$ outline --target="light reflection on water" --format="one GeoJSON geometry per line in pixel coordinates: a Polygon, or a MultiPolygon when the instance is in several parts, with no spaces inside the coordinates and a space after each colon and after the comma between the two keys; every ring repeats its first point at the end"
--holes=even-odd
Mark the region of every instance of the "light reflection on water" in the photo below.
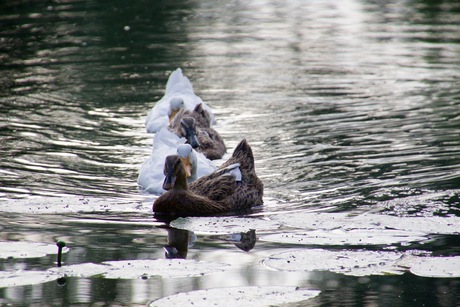
{"type": "MultiPolygon", "coordinates": [[[[296,1],[285,2],[261,1],[180,1],[174,4],[161,1],[131,3],[129,7],[123,1],[112,1],[110,5],[92,1],[69,1],[64,4],[10,2],[1,5],[0,75],[0,199],[79,195],[109,198],[109,202],[125,199],[135,204],[140,201],[148,211],[126,216],[127,221],[150,214],[151,199],[138,193],[136,182],[138,168],[150,154],[151,136],[145,133],[144,116],[162,95],[169,73],[179,66],[190,79],[198,95],[212,107],[218,120],[217,128],[231,149],[243,138],[247,138],[255,153],[257,171],[265,185],[265,206],[258,215],[300,210],[367,208],[399,214],[458,214],[458,193],[460,173],[460,83],[459,6],[456,1],[296,1]],[[413,202],[398,199],[428,195],[413,202]]],[[[229,284],[270,284],[275,278],[289,284],[309,286],[314,278],[300,275],[270,272],[256,266],[258,259],[288,246],[257,245],[256,255],[227,252],[228,244],[206,238],[188,256],[209,260],[236,257],[240,262],[232,283],[226,274],[195,280],[161,280],[164,289],[152,290],[156,281],[148,284],[132,281],[68,279],[81,303],[119,299],[107,289],[132,286],[132,294],[118,294],[123,302],[143,303],[148,299],[187,290],[208,288],[227,280],[229,284]],[[107,292],[90,289],[91,281],[107,292]]],[[[75,264],[88,258],[87,254],[101,252],[100,241],[109,251],[96,260],[164,257],[161,245],[167,232],[152,227],[145,233],[129,236],[124,243],[109,244],[111,238],[123,232],[115,226],[106,239],[89,221],[87,230],[79,224],[73,226],[79,231],[95,232],[93,238],[74,234],[53,215],[43,216],[40,231],[27,227],[16,229],[10,226],[30,218],[13,215],[5,220],[6,240],[26,239],[50,242],[62,236],[78,243],[74,250],[75,264]],[[141,242],[139,249],[129,253],[133,240],[141,242]]],[[[3,293],[6,298],[35,297],[33,293],[24,296],[22,292],[31,290],[17,287],[3,293]]],[[[350,278],[333,277],[340,286],[350,283],[350,278]]],[[[108,217],[94,214],[93,220],[106,221],[108,217]]],[[[59,297],[57,293],[45,293],[46,297],[59,297]]],[[[369,300],[378,301],[371,292],[369,300]]]]}

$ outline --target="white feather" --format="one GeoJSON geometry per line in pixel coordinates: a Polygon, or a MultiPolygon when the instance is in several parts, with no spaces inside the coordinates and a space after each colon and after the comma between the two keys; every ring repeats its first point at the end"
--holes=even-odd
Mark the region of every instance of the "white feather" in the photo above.
{"type": "MultiPolygon", "coordinates": [[[[155,134],[150,158],[143,163],[139,172],[138,180],[138,184],[141,189],[149,193],[158,194],[164,193],[165,191],[162,187],[164,179],[163,169],[165,160],[168,155],[173,155],[178,154],[178,147],[183,144],[185,144],[185,138],[180,138],[167,128],[163,128],[155,134]]],[[[191,154],[196,157],[196,163],[195,174],[192,169],[192,180],[211,173],[217,168],[202,154],[192,150],[191,154]]]]}
{"type": "Polygon", "coordinates": [[[225,168],[225,172],[226,174],[230,174],[235,177],[235,181],[241,182],[240,181],[242,180],[242,176],[239,163],[235,163],[230,165],[225,168]]]}
{"type": "Polygon", "coordinates": [[[199,104],[201,103],[206,111],[208,111],[211,116],[212,125],[215,123],[215,118],[210,107],[205,104],[199,96],[195,95],[192,84],[187,77],[182,74],[182,70],[179,68],[172,72],[167,82],[165,94],[148,113],[145,123],[147,132],[154,133],[158,131],[163,127],[167,127],[169,124],[169,116],[171,113],[171,100],[176,99],[182,99],[184,103],[184,108],[191,111],[199,104]]]}

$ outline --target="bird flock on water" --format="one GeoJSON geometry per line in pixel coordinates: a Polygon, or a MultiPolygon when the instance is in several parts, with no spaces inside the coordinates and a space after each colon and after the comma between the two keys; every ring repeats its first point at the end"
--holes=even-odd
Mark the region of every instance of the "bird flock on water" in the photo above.
{"type": "Polygon", "coordinates": [[[242,140],[235,148],[230,158],[216,167],[215,162],[220,161],[227,150],[224,140],[221,136],[213,127],[216,123],[216,119],[212,109],[195,94],[191,83],[187,77],[183,75],[182,70],[179,68],[172,72],[167,82],[164,96],[155,104],[146,117],[145,124],[148,133],[154,133],[154,137],[151,155],[142,165],[139,171],[138,182],[139,189],[147,193],[159,195],[153,205],[153,211],[160,215],[178,215],[182,216],[205,215],[211,215],[229,212],[234,212],[263,204],[263,184],[255,172],[253,152],[246,139],[242,140]]]}

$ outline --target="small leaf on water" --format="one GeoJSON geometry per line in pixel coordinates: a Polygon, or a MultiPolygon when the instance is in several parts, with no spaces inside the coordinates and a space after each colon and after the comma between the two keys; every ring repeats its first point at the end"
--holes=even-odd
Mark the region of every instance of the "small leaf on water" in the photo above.
{"type": "Polygon", "coordinates": [[[44,271],[26,271],[21,270],[17,271],[0,271],[0,288],[14,287],[19,286],[38,284],[55,280],[60,277],[57,275],[50,274],[44,271]]]}
{"type": "Polygon", "coordinates": [[[359,250],[355,251],[348,250],[342,251],[333,251],[318,249],[303,249],[301,250],[295,250],[273,255],[263,260],[263,265],[276,270],[285,271],[314,271],[319,270],[324,271],[328,271],[356,276],[378,275],[389,274],[403,274],[402,269],[397,266],[398,262],[404,254],[396,252],[359,250]]]}
{"type": "Polygon", "coordinates": [[[296,212],[271,216],[270,219],[277,221],[284,225],[304,229],[326,229],[330,230],[339,228],[347,230],[358,229],[392,229],[410,232],[430,234],[456,234],[460,233],[460,217],[443,217],[435,216],[413,217],[402,217],[379,214],[360,214],[358,215],[350,213],[318,213],[296,212]]]}
{"type": "Polygon", "coordinates": [[[49,269],[48,272],[54,274],[62,276],[67,275],[65,276],[72,277],[89,277],[102,274],[108,271],[110,267],[106,265],[90,263],[83,263],[79,264],[76,264],[59,267],[49,269]]]}
{"type": "Polygon", "coordinates": [[[454,256],[452,257],[414,257],[410,259],[410,272],[418,276],[440,278],[456,278],[460,277],[460,256],[454,256]]]}
{"type": "Polygon", "coordinates": [[[383,230],[369,229],[359,229],[345,230],[341,229],[327,230],[318,229],[320,230],[304,231],[295,231],[287,233],[279,233],[264,235],[260,237],[260,241],[264,241],[289,244],[318,245],[388,245],[398,243],[403,243],[407,246],[407,242],[411,242],[427,240],[426,234],[387,229],[383,230]]]}
{"type": "Polygon", "coordinates": [[[255,218],[222,217],[189,217],[185,218],[179,218],[171,222],[170,226],[175,228],[188,230],[196,233],[207,234],[229,234],[242,232],[246,232],[254,228],[257,231],[278,229],[281,225],[277,222],[255,218]]]}
{"type": "MultiPolygon", "coordinates": [[[[40,243],[36,242],[14,241],[10,241],[6,242],[0,242],[0,258],[33,258],[44,257],[51,254],[57,254],[58,250],[55,244],[40,243]]],[[[69,250],[64,248],[62,251],[66,252],[69,250]]]]}
{"type": "Polygon", "coordinates": [[[316,290],[306,290],[291,286],[250,286],[246,287],[239,287],[217,288],[206,290],[193,291],[185,293],[180,293],[162,298],[152,302],[149,306],[189,306],[196,304],[203,306],[204,301],[207,306],[243,306],[247,307],[260,306],[276,306],[284,304],[305,301],[319,295],[320,291],[316,290]]]}
{"type": "Polygon", "coordinates": [[[10,199],[2,201],[2,212],[13,212],[31,214],[56,214],[82,212],[138,212],[142,210],[150,210],[151,204],[147,205],[141,204],[141,205],[137,202],[121,200],[97,198],[98,197],[91,197],[71,196],[69,195],[65,197],[43,197],[20,199],[10,199]]]}
{"type": "Polygon", "coordinates": [[[175,259],[156,259],[152,260],[141,260],[119,261],[108,261],[103,263],[109,266],[109,270],[103,276],[110,279],[134,279],[146,277],[157,276],[168,278],[200,276],[206,274],[223,271],[227,269],[229,265],[225,264],[212,262],[205,262],[193,260],[175,259]]]}

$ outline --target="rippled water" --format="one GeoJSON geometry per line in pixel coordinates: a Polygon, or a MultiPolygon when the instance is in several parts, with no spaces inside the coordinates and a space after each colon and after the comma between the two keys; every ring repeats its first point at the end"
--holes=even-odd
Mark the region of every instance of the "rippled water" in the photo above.
{"type": "MultiPolygon", "coordinates": [[[[131,248],[132,240],[141,240],[140,251],[146,253],[152,246],[159,250],[150,255],[162,257],[161,243],[167,232],[157,228],[128,229],[124,245],[98,231],[101,226],[111,234],[119,234],[126,230],[102,223],[112,219],[140,220],[157,225],[150,215],[151,198],[138,193],[136,179],[140,165],[149,156],[152,137],[145,132],[144,119],[148,111],[163,94],[167,79],[172,70],[181,67],[194,85],[195,92],[212,107],[218,120],[217,128],[231,149],[244,137],[254,149],[257,173],[265,184],[265,206],[257,215],[324,209],[378,211],[399,215],[459,215],[460,157],[460,5],[455,1],[253,1],[138,1],[127,4],[123,1],[74,1],[50,2],[12,1],[0,5],[0,165],[0,200],[10,209],[12,199],[45,196],[69,197],[73,195],[106,198],[108,204],[120,202],[139,209],[128,214],[120,212],[105,217],[96,213],[76,224],[57,223],[62,214],[40,217],[42,228],[26,227],[19,229],[14,225],[27,221],[34,224],[34,217],[2,213],[4,240],[33,239],[36,231],[47,242],[65,236],[78,243],[81,252],[98,253],[100,241],[107,243],[107,258],[97,260],[127,259],[136,253],[123,254],[115,247],[131,248]],[[91,234],[86,242],[79,240],[70,230],[91,234]],[[64,229],[54,234],[56,223],[64,229]]],[[[133,295],[104,295],[100,287],[80,302],[105,302],[141,303],[179,291],[208,288],[204,286],[191,287],[188,281],[182,281],[183,287],[166,284],[164,293],[141,291],[144,299],[132,300],[133,295]]],[[[192,256],[210,259],[231,256],[223,253],[228,244],[213,240],[210,248],[202,238],[201,249],[190,252],[192,256]]],[[[271,278],[290,277],[256,268],[251,276],[259,281],[235,281],[234,285],[272,284],[271,278]]],[[[346,303],[351,306],[383,301],[372,292],[369,297],[358,296],[346,303]]],[[[246,265],[257,266],[258,258],[252,255],[233,277],[240,280],[246,265]]],[[[257,244],[261,254],[289,245],[257,244]]],[[[334,305],[333,290],[320,299],[322,305],[334,305]]],[[[458,247],[439,244],[451,254],[459,254],[458,247]]],[[[430,305],[449,306],[431,297],[425,298],[430,305]]],[[[30,295],[25,295],[22,304],[34,302],[30,295]]],[[[7,292],[0,292],[5,303],[11,298],[7,292]]],[[[47,297],[67,297],[62,294],[48,293],[47,297]]],[[[419,281],[425,284],[436,283],[436,279],[419,281]]],[[[97,281],[105,287],[113,281],[97,281]]],[[[72,261],[82,262],[83,256],[72,261]]]]}

